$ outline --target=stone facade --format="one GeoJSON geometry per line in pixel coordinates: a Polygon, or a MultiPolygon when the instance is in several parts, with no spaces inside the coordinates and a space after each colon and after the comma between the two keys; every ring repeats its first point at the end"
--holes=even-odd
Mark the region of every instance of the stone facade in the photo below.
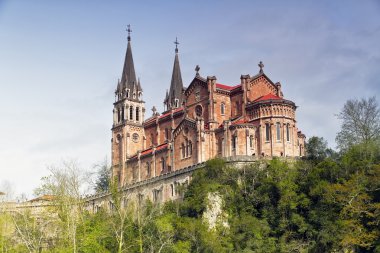
{"type": "MultiPolygon", "coordinates": [[[[251,157],[255,160],[274,157],[293,158],[304,156],[305,136],[296,126],[296,106],[294,102],[285,99],[279,82],[275,83],[263,72],[263,63],[259,63],[259,73],[255,75],[241,75],[239,84],[232,86],[218,83],[215,76],[201,77],[198,65],[195,76],[186,89],[182,85],[182,80],[179,65],[178,51],[176,47],[172,79],[170,90],[164,99],[165,111],[161,114],[153,108],[153,115],[145,120],[145,111],[142,87],[135,77],[130,40],[128,36],[128,44],[122,79],[118,83],[115,95],[116,100],[114,104],[114,120],[112,130],[112,175],[117,178],[121,188],[125,188],[173,173],[217,157],[251,157]],[[130,76],[134,76],[132,82],[130,76]]],[[[143,195],[152,200],[156,200],[160,193],[159,181],[155,180],[157,187],[153,184],[145,189],[143,195]]],[[[163,199],[172,199],[173,196],[166,196],[168,189],[162,189],[163,199]]],[[[178,182],[190,180],[190,173],[185,179],[181,178],[178,182]]],[[[174,184],[175,180],[169,183],[165,187],[174,184]]]]}

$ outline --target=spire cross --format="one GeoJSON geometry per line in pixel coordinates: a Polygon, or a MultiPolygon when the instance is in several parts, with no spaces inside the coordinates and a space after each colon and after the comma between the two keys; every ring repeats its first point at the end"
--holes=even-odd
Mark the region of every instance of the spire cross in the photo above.
{"type": "Polygon", "coordinates": [[[130,35],[131,31],[132,32],[130,24],[128,24],[127,27],[126,31],[128,32],[128,40],[129,42],[131,38],[130,35]]]}
{"type": "Polygon", "coordinates": [[[260,68],[260,69],[259,73],[263,73],[263,69],[264,65],[262,61],[260,61],[258,65],[260,68]]]}
{"type": "Polygon", "coordinates": [[[177,39],[177,36],[176,39],[174,43],[176,45],[175,52],[178,53],[178,45],[180,44],[177,39]]]}

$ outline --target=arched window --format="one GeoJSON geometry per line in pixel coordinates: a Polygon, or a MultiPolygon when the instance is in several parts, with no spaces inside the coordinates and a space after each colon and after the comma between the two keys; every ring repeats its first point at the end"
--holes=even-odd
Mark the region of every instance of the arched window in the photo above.
{"type": "Polygon", "coordinates": [[[185,145],[182,143],[181,147],[182,151],[182,158],[185,158],[185,154],[186,156],[185,151],[185,145]]]}
{"type": "Polygon", "coordinates": [[[268,123],[265,124],[266,141],[270,141],[270,124],[268,123]]]}
{"type": "Polygon", "coordinates": [[[281,125],[278,121],[276,124],[276,133],[277,141],[280,141],[281,139],[281,125]]]}
{"type": "Polygon", "coordinates": [[[117,122],[120,122],[120,117],[121,119],[120,115],[120,111],[121,110],[117,109],[117,122]]]}
{"type": "Polygon", "coordinates": [[[289,132],[290,128],[289,130],[289,124],[287,124],[286,127],[286,135],[287,141],[290,141],[290,130],[289,132]]]}
{"type": "Polygon", "coordinates": [[[126,91],[126,97],[129,98],[130,96],[130,92],[128,88],[126,91]]]}
{"type": "Polygon", "coordinates": [[[224,115],[225,113],[225,104],[223,103],[221,103],[221,115],[224,115]]]}
{"type": "Polygon", "coordinates": [[[250,135],[249,140],[250,149],[251,148],[253,148],[253,135],[250,135]]]}
{"type": "Polygon", "coordinates": [[[122,107],[121,114],[121,121],[125,120],[124,119],[124,107],[122,107]]]}
{"type": "Polygon", "coordinates": [[[196,116],[201,117],[203,112],[202,106],[201,105],[197,105],[195,108],[195,110],[196,116]]]}
{"type": "Polygon", "coordinates": [[[193,142],[189,141],[189,156],[193,155],[192,154],[192,143],[193,142]]]}
{"type": "Polygon", "coordinates": [[[232,149],[235,150],[237,146],[237,136],[232,136],[232,140],[231,138],[232,144],[232,149]]]}
{"type": "Polygon", "coordinates": [[[132,120],[133,120],[133,106],[130,106],[130,109],[129,112],[130,110],[129,114],[130,112],[129,119],[132,120]]]}
{"type": "Polygon", "coordinates": [[[139,121],[139,107],[136,107],[136,121],[139,121]]]}
{"type": "Polygon", "coordinates": [[[175,108],[178,108],[179,106],[179,99],[175,99],[175,108]]]}

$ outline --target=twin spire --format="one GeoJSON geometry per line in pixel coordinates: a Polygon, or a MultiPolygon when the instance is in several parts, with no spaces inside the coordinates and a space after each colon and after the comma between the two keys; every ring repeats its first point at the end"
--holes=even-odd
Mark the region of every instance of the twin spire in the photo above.
{"type": "Polygon", "coordinates": [[[182,105],[183,99],[183,85],[180,67],[179,62],[178,51],[178,47],[179,43],[176,37],[176,41],[173,43],[176,45],[175,50],[175,56],[172,75],[170,88],[169,93],[167,90],[166,97],[164,103],[166,107],[165,109],[168,110],[180,107],[182,105]]]}
{"type": "MultiPolygon", "coordinates": [[[[126,97],[131,98],[133,93],[140,94],[142,91],[142,89],[139,78],[137,81],[134,66],[131,45],[131,37],[130,35],[132,31],[130,25],[127,26],[128,37],[128,41],[125,59],[123,69],[121,80],[118,83],[116,93],[119,97],[119,99],[126,97]]],[[[183,85],[180,67],[178,53],[178,47],[179,43],[176,37],[175,43],[175,56],[172,75],[170,88],[169,92],[167,91],[164,103],[166,107],[165,109],[168,110],[180,107],[183,101],[183,85]]],[[[137,98],[141,97],[138,94],[137,98]]]]}

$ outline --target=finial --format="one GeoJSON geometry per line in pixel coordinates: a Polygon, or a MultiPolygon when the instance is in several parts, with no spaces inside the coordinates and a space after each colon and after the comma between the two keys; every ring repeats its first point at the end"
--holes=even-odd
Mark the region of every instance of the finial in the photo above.
{"type": "Polygon", "coordinates": [[[132,32],[130,24],[128,24],[127,27],[126,31],[128,32],[128,41],[132,40],[131,39],[130,34],[132,32]]]}
{"type": "Polygon", "coordinates": [[[177,36],[176,39],[174,43],[176,45],[175,52],[178,53],[178,45],[180,44],[177,39],[177,36]]]}
{"type": "Polygon", "coordinates": [[[263,69],[264,65],[262,61],[260,61],[258,65],[260,68],[259,73],[263,73],[263,69]]]}
{"type": "Polygon", "coordinates": [[[156,107],[154,105],[152,109],[151,109],[153,113],[153,116],[155,116],[157,111],[156,107]]]}
{"type": "Polygon", "coordinates": [[[196,73],[196,76],[199,76],[199,72],[200,68],[199,65],[196,65],[195,69],[196,73]]]}

